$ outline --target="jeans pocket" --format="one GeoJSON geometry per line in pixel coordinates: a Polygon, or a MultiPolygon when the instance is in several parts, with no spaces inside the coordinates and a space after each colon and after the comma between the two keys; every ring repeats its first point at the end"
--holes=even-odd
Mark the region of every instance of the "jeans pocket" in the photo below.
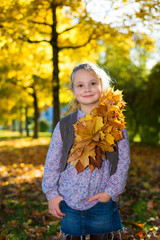
{"type": "Polygon", "coordinates": [[[114,201],[111,199],[108,201],[104,201],[106,202],[100,201],[98,201],[98,203],[103,204],[109,204],[114,201]]]}
{"type": "Polygon", "coordinates": [[[62,200],[59,205],[59,206],[62,212],[62,208],[64,208],[65,202],[66,201],[62,200]]]}

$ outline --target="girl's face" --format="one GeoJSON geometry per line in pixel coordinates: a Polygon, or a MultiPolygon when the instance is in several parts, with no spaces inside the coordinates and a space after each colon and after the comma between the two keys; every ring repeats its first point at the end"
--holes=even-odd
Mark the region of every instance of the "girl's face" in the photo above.
{"type": "Polygon", "coordinates": [[[101,83],[100,81],[95,75],[88,71],[84,69],[81,69],[76,72],[73,77],[73,93],[76,99],[79,103],[81,106],[81,110],[85,112],[90,112],[93,108],[99,104],[99,100],[101,95],[101,83]]]}

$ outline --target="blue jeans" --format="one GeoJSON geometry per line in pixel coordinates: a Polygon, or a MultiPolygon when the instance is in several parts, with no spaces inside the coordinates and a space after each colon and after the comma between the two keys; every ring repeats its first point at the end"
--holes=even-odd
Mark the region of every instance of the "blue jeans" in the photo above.
{"type": "Polygon", "coordinates": [[[120,217],[117,205],[118,204],[111,199],[109,202],[100,202],[91,208],[86,210],[76,210],[71,208],[63,201],[61,202],[60,207],[61,211],[67,215],[61,220],[61,232],[74,236],[78,236],[92,234],[102,234],[114,232],[119,230],[123,228],[120,217]]]}

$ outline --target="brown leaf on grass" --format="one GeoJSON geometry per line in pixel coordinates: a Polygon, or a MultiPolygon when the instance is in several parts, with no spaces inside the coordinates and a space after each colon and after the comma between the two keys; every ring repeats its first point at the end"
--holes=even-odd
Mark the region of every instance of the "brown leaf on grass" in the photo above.
{"type": "Polygon", "coordinates": [[[152,233],[151,232],[150,240],[155,240],[160,239],[160,235],[158,236],[157,234],[156,236],[152,233]]]}
{"type": "Polygon", "coordinates": [[[46,237],[46,240],[62,240],[63,238],[64,237],[60,237],[56,235],[52,235],[54,236],[50,236],[46,237]]]}
{"type": "Polygon", "coordinates": [[[6,239],[6,235],[4,234],[0,234],[0,240],[2,240],[6,239]]]}
{"type": "Polygon", "coordinates": [[[20,227],[20,223],[16,220],[12,220],[8,222],[8,226],[13,228],[17,228],[20,227]]]}
{"type": "Polygon", "coordinates": [[[147,207],[148,211],[150,211],[157,208],[159,204],[158,203],[155,199],[151,199],[153,200],[149,200],[147,203],[147,207]]]}
{"type": "Polygon", "coordinates": [[[131,222],[132,224],[141,228],[142,230],[143,228],[146,224],[147,223],[141,223],[131,222]]]}
{"type": "Polygon", "coordinates": [[[147,237],[146,232],[142,231],[141,231],[135,234],[135,237],[139,236],[138,237],[141,239],[143,239],[147,237]]]}
{"type": "Polygon", "coordinates": [[[154,200],[149,200],[147,203],[147,208],[148,210],[152,210],[154,207],[154,200]]]}

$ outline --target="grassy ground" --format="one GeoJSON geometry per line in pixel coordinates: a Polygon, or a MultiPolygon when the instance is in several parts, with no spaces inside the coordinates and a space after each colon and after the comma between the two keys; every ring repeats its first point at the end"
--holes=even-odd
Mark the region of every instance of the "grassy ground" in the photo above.
{"type": "MultiPolygon", "coordinates": [[[[19,139],[23,137],[24,139],[26,136],[26,132],[24,132],[21,134],[17,131],[16,131],[0,130],[0,141],[4,140],[13,139],[19,139]]],[[[51,133],[49,132],[39,132],[39,137],[50,137],[51,135],[51,133]]],[[[30,136],[32,137],[33,136],[33,132],[30,132],[30,136]]]]}
{"type": "MultiPolygon", "coordinates": [[[[51,216],[48,212],[46,199],[41,190],[41,182],[43,174],[43,168],[50,139],[49,137],[41,137],[37,140],[30,138],[13,138],[14,136],[8,139],[6,135],[5,140],[0,141],[0,240],[6,239],[17,240],[28,240],[33,239],[40,240],[47,239],[45,240],[57,239],[59,234],[60,222],[51,216]]],[[[122,235],[122,239],[160,239],[160,185],[159,181],[160,161],[160,147],[146,146],[137,144],[131,146],[131,162],[128,180],[125,192],[120,198],[119,203],[119,207],[123,223],[126,228],[122,235]]]]}

